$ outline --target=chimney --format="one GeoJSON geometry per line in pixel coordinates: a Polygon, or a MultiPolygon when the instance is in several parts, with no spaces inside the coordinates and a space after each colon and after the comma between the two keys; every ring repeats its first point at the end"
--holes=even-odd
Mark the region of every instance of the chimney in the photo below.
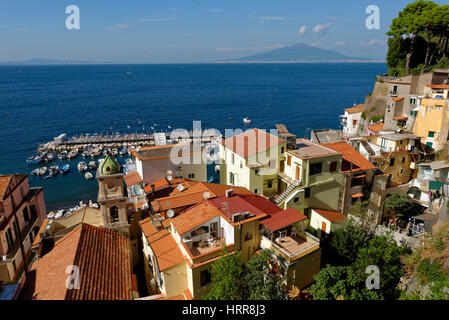
{"type": "Polygon", "coordinates": [[[228,198],[233,196],[234,194],[233,193],[233,189],[229,189],[227,190],[226,191],[226,197],[228,197],[228,198]]]}
{"type": "Polygon", "coordinates": [[[233,139],[233,151],[236,152],[236,144],[237,144],[236,140],[236,136],[234,136],[233,139]]]}
{"type": "Polygon", "coordinates": [[[249,152],[248,149],[248,139],[249,139],[246,135],[244,138],[244,149],[243,151],[246,156],[249,152]]]}

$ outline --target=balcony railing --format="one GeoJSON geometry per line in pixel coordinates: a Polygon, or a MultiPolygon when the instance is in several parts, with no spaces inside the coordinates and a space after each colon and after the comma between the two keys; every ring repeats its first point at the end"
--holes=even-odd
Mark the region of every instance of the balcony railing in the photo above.
{"type": "Polygon", "coordinates": [[[320,240],[307,233],[303,233],[305,234],[300,234],[282,237],[275,239],[271,239],[263,235],[262,238],[262,245],[266,249],[274,249],[276,255],[280,256],[283,259],[290,263],[297,260],[306,255],[320,248],[320,240]]]}

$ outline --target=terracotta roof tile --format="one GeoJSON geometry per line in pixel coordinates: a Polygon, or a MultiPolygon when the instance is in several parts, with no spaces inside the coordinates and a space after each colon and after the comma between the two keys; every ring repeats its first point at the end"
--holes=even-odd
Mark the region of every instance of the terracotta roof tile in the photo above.
{"type": "Polygon", "coordinates": [[[289,209],[278,211],[277,213],[273,214],[268,218],[261,221],[263,225],[272,231],[275,231],[283,228],[298,222],[303,221],[307,219],[307,217],[298,211],[292,208],[287,208],[289,209]]]}
{"type": "Polygon", "coordinates": [[[449,89],[449,84],[443,84],[437,85],[427,84],[426,87],[429,87],[433,89],[449,89]]]}
{"type": "Polygon", "coordinates": [[[202,203],[187,210],[181,214],[176,217],[171,218],[171,222],[174,228],[180,235],[195,228],[200,225],[207,221],[212,219],[221,214],[220,212],[210,201],[206,201],[202,203]]]}
{"type": "Polygon", "coordinates": [[[0,176],[0,201],[2,201],[5,193],[12,177],[13,176],[0,176]]]}
{"type": "Polygon", "coordinates": [[[88,224],[82,224],[56,243],[53,249],[39,260],[34,263],[30,271],[30,276],[24,289],[24,299],[58,300],[131,300],[133,296],[131,262],[129,238],[109,229],[96,227],[88,224]],[[70,265],[79,266],[80,278],[80,290],[70,290],[66,288],[66,280],[68,276],[65,268],[70,265]]]}
{"type": "Polygon", "coordinates": [[[150,218],[147,218],[140,221],[139,220],[139,224],[141,227],[142,232],[144,233],[147,238],[148,242],[151,243],[165,236],[170,233],[168,231],[164,229],[160,230],[157,230],[154,226],[150,218]]]}
{"type": "Polygon", "coordinates": [[[392,119],[395,121],[401,120],[405,120],[409,118],[406,116],[399,116],[392,119]]]}
{"type": "Polygon", "coordinates": [[[377,132],[383,129],[384,127],[384,123],[377,123],[379,124],[375,124],[369,127],[370,130],[374,132],[377,132]]]}
{"type": "Polygon", "coordinates": [[[326,210],[318,209],[311,209],[328,220],[332,222],[337,223],[345,219],[345,216],[339,212],[326,210]]]}
{"type": "Polygon", "coordinates": [[[124,180],[127,186],[132,186],[138,183],[144,182],[137,171],[134,171],[124,176],[124,180]]]}
{"type": "Polygon", "coordinates": [[[346,112],[351,113],[356,113],[363,112],[365,108],[364,105],[365,104],[360,104],[358,105],[357,105],[351,108],[345,109],[346,112]]]}
{"type": "Polygon", "coordinates": [[[396,102],[400,101],[404,99],[404,97],[398,97],[391,99],[395,102],[396,102]]]}
{"type": "Polygon", "coordinates": [[[289,150],[288,152],[301,159],[310,159],[315,158],[328,157],[340,155],[340,153],[328,148],[324,146],[306,139],[297,139],[296,144],[296,150],[289,150]]]}
{"type": "MultiPolygon", "coordinates": [[[[323,144],[327,147],[339,152],[343,154],[343,159],[350,163],[353,163],[356,167],[353,166],[353,171],[375,170],[377,166],[375,166],[356,150],[352,146],[345,142],[339,142],[335,143],[329,143],[323,144]]],[[[346,172],[343,168],[341,172],[346,172]]]]}
{"type": "Polygon", "coordinates": [[[160,271],[163,271],[179,264],[184,261],[184,257],[182,253],[174,239],[171,234],[168,234],[163,237],[157,240],[152,242],[150,245],[155,255],[160,271]]]}
{"type": "Polygon", "coordinates": [[[256,154],[271,148],[285,142],[284,140],[265,131],[257,129],[252,129],[244,132],[233,137],[227,138],[223,143],[225,147],[231,150],[242,157],[245,158],[254,154],[256,154]]]}

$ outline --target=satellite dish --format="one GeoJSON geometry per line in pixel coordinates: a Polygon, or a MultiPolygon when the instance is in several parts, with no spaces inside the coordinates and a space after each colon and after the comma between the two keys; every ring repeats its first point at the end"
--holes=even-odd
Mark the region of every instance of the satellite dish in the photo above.
{"type": "Polygon", "coordinates": [[[177,187],[177,189],[180,193],[181,192],[184,190],[184,186],[181,184],[180,183],[177,187]]]}
{"type": "Polygon", "coordinates": [[[170,183],[172,181],[172,177],[171,175],[167,176],[166,180],[167,179],[170,183]]]}
{"type": "Polygon", "coordinates": [[[173,218],[174,216],[174,211],[172,209],[168,209],[170,210],[167,210],[167,217],[169,218],[173,218]]]}
{"type": "Polygon", "coordinates": [[[203,197],[206,201],[210,196],[210,193],[206,191],[203,193],[203,197]]]}
{"type": "Polygon", "coordinates": [[[170,170],[168,170],[167,173],[168,176],[172,175],[172,171],[170,170]]]}

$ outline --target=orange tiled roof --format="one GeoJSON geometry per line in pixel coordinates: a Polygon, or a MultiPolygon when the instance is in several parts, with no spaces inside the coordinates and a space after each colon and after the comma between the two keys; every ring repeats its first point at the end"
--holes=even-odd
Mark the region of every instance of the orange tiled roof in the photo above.
{"type": "Polygon", "coordinates": [[[154,241],[155,241],[165,236],[170,233],[165,229],[159,230],[155,228],[150,218],[147,218],[140,221],[139,220],[139,224],[141,227],[142,232],[144,233],[147,239],[150,244],[154,241]]]}
{"type": "Polygon", "coordinates": [[[399,116],[397,117],[396,117],[392,120],[396,121],[401,120],[405,120],[409,118],[406,116],[399,116]]]}
{"type": "Polygon", "coordinates": [[[183,262],[184,261],[184,257],[177,244],[171,234],[168,234],[163,237],[157,240],[153,241],[150,245],[157,259],[158,266],[160,271],[166,270],[183,262]]]}
{"type": "MultiPolygon", "coordinates": [[[[336,143],[329,143],[323,144],[327,147],[339,152],[343,154],[343,159],[349,162],[354,164],[357,168],[353,167],[353,171],[357,171],[374,170],[377,168],[356,150],[352,146],[345,142],[338,142],[336,143]]],[[[344,172],[346,171],[341,171],[344,172]]]]}
{"type": "Polygon", "coordinates": [[[173,226],[177,233],[181,235],[188,231],[192,230],[205,222],[214,218],[220,214],[220,212],[213,204],[208,201],[206,201],[186,211],[182,214],[176,217],[170,219],[173,226]]]}
{"type": "Polygon", "coordinates": [[[398,97],[391,99],[395,102],[396,102],[400,101],[404,99],[404,97],[398,97]]]}
{"type": "Polygon", "coordinates": [[[270,218],[260,221],[263,225],[272,231],[275,231],[283,228],[293,224],[307,219],[307,217],[298,211],[292,208],[288,208],[288,209],[280,211],[276,213],[271,215],[270,218]]]}
{"type": "Polygon", "coordinates": [[[257,129],[252,129],[244,132],[233,137],[227,138],[223,143],[225,147],[231,150],[237,154],[244,158],[261,152],[276,146],[286,141],[265,131],[257,129]]]}
{"type": "Polygon", "coordinates": [[[132,186],[138,183],[144,182],[140,176],[137,171],[134,171],[124,176],[124,180],[127,186],[132,186]]]}
{"type": "Polygon", "coordinates": [[[12,177],[13,176],[0,176],[0,202],[2,201],[5,194],[8,186],[12,177]]]}
{"type": "Polygon", "coordinates": [[[351,108],[345,109],[346,112],[351,113],[356,113],[363,112],[365,108],[364,105],[365,104],[360,104],[358,105],[357,105],[351,108]]]}
{"type": "Polygon", "coordinates": [[[254,194],[246,188],[202,182],[195,182],[187,180],[180,180],[177,184],[182,184],[184,188],[181,192],[176,187],[176,185],[173,185],[173,190],[169,196],[157,198],[150,203],[155,211],[165,211],[169,209],[179,208],[196,204],[204,200],[204,193],[208,191],[208,198],[213,198],[225,195],[226,190],[233,189],[234,193],[235,194],[249,195],[254,194]]]}
{"type": "Polygon", "coordinates": [[[55,244],[52,250],[32,265],[27,283],[24,289],[24,299],[51,300],[131,300],[133,296],[131,261],[129,238],[109,229],[97,227],[83,223],[55,244]],[[80,289],[70,290],[66,288],[66,280],[68,276],[65,268],[70,265],[79,266],[80,278],[80,289]]]}
{"type": "Polygon", "coordinates": [[[449,84],[443,84],[437,85],[427,84],[426,87],[429,87],[433,89],[449,89],[449,84]]]}
{"type": "Polygon", "coordinates": [[[337,223],[345,219],[345,216],[339,212],[326,210],[318,209],[312,209],[312,210],[317,212],[320,215],[328,220],[332,222],[337,223]]]}
{"type": "Polygon", "coordinates": [[[375,124],[369,127],[370,130],[374,132],[377,132],[383,129],[384,125],[384,123],[377,123],[379,124],[375,124]]]}

